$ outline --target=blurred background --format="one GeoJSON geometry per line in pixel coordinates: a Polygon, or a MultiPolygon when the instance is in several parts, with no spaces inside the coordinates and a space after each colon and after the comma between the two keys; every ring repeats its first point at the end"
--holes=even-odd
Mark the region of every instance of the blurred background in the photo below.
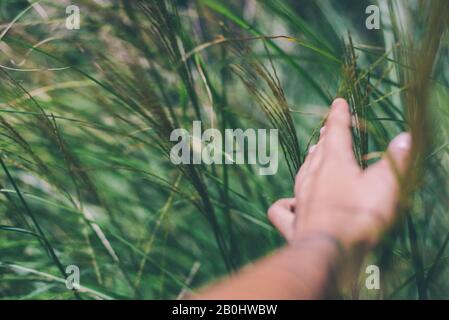
{"type": "Polygon", "coordinates": [[[348,299],[404,299],[449,298],[448,250],[449,234],[447,191],[449,84],[447,19],[449,10],[447,1],[251,0],[140,0],[133,1],[107,0],[49,1],[1,0],[0,5],[0,299],[174,299],[230,273],[283,245],[283,240],[266,219],[266,210],[276,199],[293,196],[293,178],[325,118],[329,104],[338,95],[350,100],[354,121],[354,151],[362,168],[377,160],[392,137],[406,129],[413,134],[415,164],[404,182],[401,219],[366,263],[380,266],[381,290],[366,290],[364,269],[360,270],[360,278],[339,296],[348,299]],[[201,120],[204,128],[280,129],[279,172],[273,176],[259,176],[257,167],[246,165],[175,165],[170,162],[170,132],[177,127],[191,130],[193,120],[201,120]],[[76,266],[80,272],[79,292],[66,289],[67,266],[76,266]],[[379,14],[379,29],[367,29],[366,21],[379,14]],[[365,12],[371,4],[379,10],[365,12]],[[78,7],[80,23],[75,25],[78,7]]]}

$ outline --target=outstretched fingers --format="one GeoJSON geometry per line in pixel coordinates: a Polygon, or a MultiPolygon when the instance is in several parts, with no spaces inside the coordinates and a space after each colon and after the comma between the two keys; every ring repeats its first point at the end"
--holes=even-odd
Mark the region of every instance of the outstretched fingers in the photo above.
{"type": "MultiPolygon", "coordinates": [[[[403,132],[394,138],[390,143],[386,153],[381,160],[369,167],[366,173],[366,178],[368,179],[371,186],[377,186],[374,192],[382,193],[386,198],[393,197],[393,201],[390,202],[395,204],[399,195],[401,178],[402,178],[410,164],[411,136],[408,132],[403,132]]],[[[390,221],[394,220],[395,208],[390,208],[392,209],[385,212],[387,216],[383,217],[386,221],[390,221]]]]}
{"type": "Polygon", "coordinates": [[[309,152],[304,163],[297,175],[295,186],[295,193],[297,196],[306,177],[317,169],[322,161],[326,160],[341,160],[350,165],[356,165],[356,161],[352,150],[351,117],[348,103],[343,98],[336,98],[332,104],[330,112],[325,124],[320,130],[320,137],[318,143],[309,147],[309,152]]]}
{"type": "Polygon", "coordinates": [[[349,106],[346,100],[337,97],[332,104],[331,109],[326,124],[326,128],[324,146],[326,153],[329,157],[334,157],[337,159],[341,159],[345,161],[355,161],[355,160],[352,148],[351,121],[351,116],[349,106]]]}
{"type": "Polygon", "coordinates": [[[295,208],[296,202],[295,198],[285,198],[277,201],[269,208],[268,213],[268,217],[271,222],[280,232],[284,237],[288,241],[290,241],[293,231],[294,222],[295,218],[295,208]]]}
{"type": "Polygon", "coordinates": [[[404,132],[395,137],[390,143],[386,152],[382,159],[368,169],[367,175],[373,179],[377,179],[381,180],[385,187],[389,188],[393,191],[398,191],[400,178],[404,174],[408,167],[410,158],[411,142],[411,134],[404,132]]]}

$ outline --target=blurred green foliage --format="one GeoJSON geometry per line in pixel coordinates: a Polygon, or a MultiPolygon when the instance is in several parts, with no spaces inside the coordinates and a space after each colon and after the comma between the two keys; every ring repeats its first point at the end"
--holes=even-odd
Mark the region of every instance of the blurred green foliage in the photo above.
{"type": "Polygon", "coordinates": [[[381,291],[364,290],[364,271],[346,298],[448,298],[447,245],[449,241],[447,182],[449,95],[447,1],[375,1],[381,10],[381,30],[367,30],[365,9],[372,1],[219,0],[139,1],[112,0],[0,1],[0,142],[2,167],[0,173],[0,299],[54,299],[177,298],[274,250],[284,242],[266,219],[266,210],[275,199],[292,196],[293,178],[326,115],[327,107],[337,94],[349,99],[356,122],[354,129],[355,153],[362,167],[376,161],[392,137],[404,129],[413,132],[415,164],[406,180],[402,204],[403,217],[368,261],[380,266],[382,277],[381,291]],[[207,128],[279,128],[283,155],[277,175],[260,177],[253,166],[175,166],[169,160],[171,130],[181,127],[190,130],[193,120],[201,120],[207,128]],[[81,270],[81,290],[76,294],[65,287],[65,267],[76,264],[81,270]],[[72,3],[80,7],[81,29],[66,29],[66,7],[72,3]]]}

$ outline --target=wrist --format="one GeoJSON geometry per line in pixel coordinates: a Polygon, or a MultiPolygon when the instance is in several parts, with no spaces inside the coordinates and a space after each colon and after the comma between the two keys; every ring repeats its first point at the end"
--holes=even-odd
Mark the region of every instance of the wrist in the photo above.
{"type": "Polygon", "coordinates": [[[328,297],[335,297],[335,290],[339,287],[340,269],[341,271],[343,253],[342,248],[336,239],[324,234],[317,234],[298,238],[291,242],[283,251],[286,257],[282,266],[283,273],[289,275],[293,275],[289,281],[291,287],[296,288],[293,284],[299,279],[301,280],[301,287],[302,291],[293,293],[298,297],[306,295],[315,299],[319,299],[328,297]],[[315,285],[317,290],[312,289],[315,285]],[[310,288],[310,292],[306,291],[310,288]]]}
{"type": "Polygon", "coordinates": [[[324,232],[314,232],[316,233],[304,234],[299,236],[289,243],[289,246],[292,251],[310,251],[318,254],[330,262],[334,261],[337,262],[341,256],[342,257],[346,255],[344,246],[340,240],[332,235],[324,232]]]}
{"type": "Polygon", "coordinates": [[[345,292],[347,293],[357,274],[367,251],[365,243],[359,242],[350,242],[350,244],[343,242],[340,237],[333,234],[322,231],[314,231],[316,232],[304,233],[302,234],[289,243],[289,250],[296,253],[298,258],[306,254],[309,260],[300,262],[310,265],[314,268],[318,268],[327,273],[327,278],[330,283],[326,291],[334,297],[345,292]]]}
{"type": "Polygon", "coordinates": [[[304,239],[322,238],[335,243],[348,255],[363,254],[376,245],[381,235],[381,232],[385,227],[380,219],[375,215],[360,209],[350,208],[341,209],[335,208],[332,211],[328,210],[313,210],[313,214],[308,214],[305,219],[298,221],[295,238],[292,242],[300,242],[304,239]]]}

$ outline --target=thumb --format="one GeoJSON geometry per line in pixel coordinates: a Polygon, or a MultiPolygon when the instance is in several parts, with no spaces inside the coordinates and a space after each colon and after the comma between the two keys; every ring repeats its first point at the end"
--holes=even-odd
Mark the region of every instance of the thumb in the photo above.
{"type": "Polygon", "coordinates": [[[395,137],[389,144],[387,151],[381,160],[368,169],[368,174],[374,175],[386,182],[391,182],[398,186],[398,178],[406,172],[410,161],[410,156],[411,144],[412,142],[410,133],[404,132],[395,137]]]}
{"type": "Polygon", "coordinates": [[[410,156],[411,144],[412,142],[410,133],[404,132],[395,137],[390,143],[388,148],[387,153],[381,161],[388,161],[390,166],[396,173],[400,174],[404,174],[409,164],[410,156]]]}

